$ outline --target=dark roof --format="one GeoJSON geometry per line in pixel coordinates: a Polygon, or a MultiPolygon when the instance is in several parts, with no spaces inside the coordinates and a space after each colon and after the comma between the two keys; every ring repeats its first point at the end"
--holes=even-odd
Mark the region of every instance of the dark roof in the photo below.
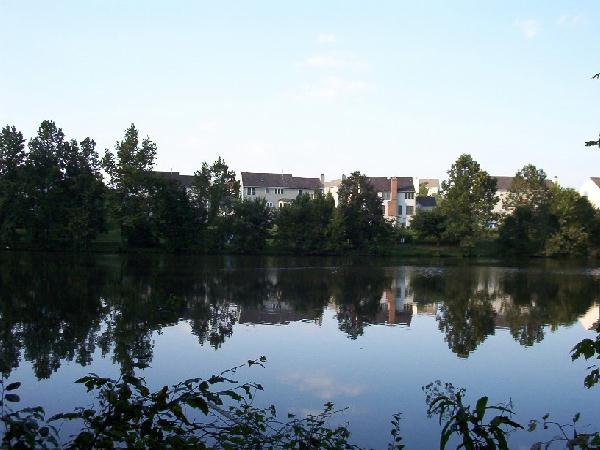
{"type": "Polygon", "coordinates": [[[591,179],[599,188],[600,186],[600,177],[591,177],[591,179]]]}
{"type": "MultiPolygon", "coordinates": [[[[496,179],[497,183],[496,188],[497,191],[505,190],[506,191],[510,190],[514,177],[504,176],[492,176],[492,178],[496,179]]],[[[554,184],[551,180],[546,180],[546,184],[548,188],[551,188],[554,184]]]]}
{"type": "Polygon", "coordinates": [[[436,201],[435,197],[429,196],[417,196],[416,198],[416,202],[417,206],[424,207],[435,207],[436,205],[436,201]]]}
{"type": "MultiPolygon", "coordinates": [[[[377,192],[389,192],[391,188],[391,178],[387,177],[368,177],[369,181],[374,187],[377,192]]],[[[413,192],[415,191],[412,177],[396,177],[398,182],[398,192],[413,192]]]]}
{"type": "Polygon", "coordinates": [[[245,172],[241,172],[242,184],[246,187],[275,187],[299,189],[319,189],[323,187],[319,178],[312,178],[294,177],[290,174],[259,173],[245,172]]]}
{"type": "Polygon", "coordinates": [[[152,171],[153,174],[163,179],[168,180],[176,181],[180,183],[184,187],[188,188],[192,186],[194,177],[193,175],[184,175],[177,172],[152,171]]]}
{"type": "Polygon", "coordinates": [[[429,188],[439,188],[439,179],[420,179],[419,181],[419,185],[422,186],[424,185],[425,186],[429,188]]]}

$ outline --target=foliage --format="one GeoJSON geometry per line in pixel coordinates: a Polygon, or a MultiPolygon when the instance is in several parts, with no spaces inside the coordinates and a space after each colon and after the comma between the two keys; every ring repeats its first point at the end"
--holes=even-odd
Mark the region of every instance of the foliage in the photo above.
{"type": "Polygon", "coordinates": [[[430,211],[419,209],[411,221],[411,228],[414,232],[419,240],[430,242],[434,242],[439,245],[446,230],[446,217],[438,207],[430,211]]]}
{"type": "Polygon", "coordinates": [[[17,131],[14,126],[5,126],[0,132],[0,243],[9,245],[17,242],[17,228],[24,225],[26,209],[24,205],[25,198],[24,193],[24,187],[23,166],[25,158],[25,141],[21,132],[17,131]]]}
{"type": "Polygon", "coordinates": [[[509,210],[518,206],[528,206],[536,209],[545,206],[548,202],[550,194],[550,188],[545,171],[531,164],[528,164],[518,171],[512,181],[507,198],[503,203],[505,208],[509,210]]]}
{"type": "Polygon", "coordinates": [[[228,244],[228,248],[235,253],[256,253],[262,251],[266,246],[266,242],[269,235],[269,229],[272,223],[272,213],[270,208],[266,205],[266,200],[262,199],[252,200],[245,199],[243,200],[237,200],[233,205],[233,212],[230,223],[231,235],[228,244]]]}
{"type": "Polygon", "coordinates": [[[328,228],[333,216],[335,206],[333,197],[329,193],[326,197],[318,191],[313,198],[307,193],[300,195],[292,202],[279,209],[275,216],[274,222],[277,228],[275,244],[278,249],[288,252],[303,254],[315,254],[322,253],[327,249],[329,241],[328,228]]]}
{"type": "Polygon", "coordinates": [[[564,448],[572,449],[593,450],[600,449],[600,432],[582,433],[577,431],[577,425],[581,417],[577,412],[572,419],[571,424],[564,424],[551,420],[549,414],[545,414],[540,421],[534,419],[529,422],[528,431],[533,432],[540,426],[545,430],[552,427],[558,431],[558,434],[548,441],[534,443],[531,447],[532,450],[550,449],[554,443],[558,443],[564,448]]]}
{"type": "Polygon", "coordinates": [[[461,388],[457,389],[450,383],[443,384],[438,380],[423,387],[426,394],[427,412],[429,417],[438,416],[440,425],[444,424],[442,429],[440,441],[440,450],[445,449],[450,439],[454,435],[458,436],[461,442],[457,447],[474,450],[481,449],[489,450],[493,449],[508,450],[507,436],[511,431],[524,428],[521,425],[511,420],[513,413],[511,403],[506,404],[488,405],[489,399],[485,396],[478,399],[474,407],[464,402],[466,391],[461,388]],[[488,412],[497,414],[487,422],[485,417],[488,412]]]}
{"type": "Polygon", "coordinates": [[[152,204],[150,208],[152,213],[152,221],[155,227],[154,232],[163,243],[166,248],[172,250],[181,250],[189,248],[193,246],[195,242],[194,217],[194,212],[185,188],[178,182],[171,180],[164,180],[157,177],[153,182],[151,193],[152,204]]]}
{"type": "MultiPolygon", "coordinates": [[[[587,338],[577,343],[571,351],[571,356],[573,361],[582,357],[586,360],[593,358],[597,360],[600,359],[600,324],[598,324],[596,329],[597,335],[595,339],[591,339],[587,338]]],[[[600,379],[600,369],[596,363],[588,368],[590,370],[589,374],[585,377],[584,383],[587,388],[590,388],[596,385],[600,379]]]]}
{"type": "Polygon", "coordinates": [[[210,167],[205,161],[200,171],[195,172],[190,194],[192,204],[195,210],[196,225],[202,234],[202,240],[206,249],[210,251],[218,251],[224,249],[230,234],[229,219],[233,212],[233,207],[239,196],[240,184],[236,179],[235,171],[231,171],[223,159],[219,157],[210,167]]]}
{"type": "Polygon", "coordinates": [[[357,171],[344,179],[339,188],[338,193],[340,217],[343,223],[344,236],[349,248],[354,249],[369,249],[373,251],[382,246],[389,234],[390,229],[383,216],[382,202],[374,188],[366,176],[357,171]]]}
{"type": "MultiPolygon", "coordinates": [[[[230,377],[243,366],[262,366],[266,359],[262,357],[205,379],[194,378],[153,391],[147,387],[144,379],[131,373],[123,373],[119,379],[104,378],[94,374],[80,378],[76,383],[83,384],[89,392],[93,392],[95,401],[93,405],[77,408],[71,413],[60,413],[46,420],[43,408],[26,408],[20,411],[4,410],[0,419],[5,428],[1,448],[58,448],[60,424],[66,421],[76,421],[81,424],[80,430],[66,441],[64,448],[90,449],[95,448],[129,448],[152,449],[158,448],[231,449],[235,448],[288,449],[359,449],[349,441],[350,433],[345,425],[329,426],[328,422],[339,412],[330,402],[326,403],[322,412],[301,418],[288,413],[286,421],[280,418],[275,407],[259,408],[252,405],[257,392],[264,389],[257,383],[240,383],[230,377]]],[[[393,443],[389,449],[402,449],[399,427],[400,415],[395,415],[392,424],[393,443]]],[[[3,393],[3,401],[19,402],[19,396],[3,393]]],[[[11,383],[5,390],[13,392],[21,383],[11,383]]]]}
{"type": "Polygon", "coordinates": [[[444,196],[444,200],[440,206],[445,217],[447,225],[444,234],[444,239],[458,243],[464,248],[469,249],[473,247],[476,241],[480,239],[494,219],[493,209],[497,199],[495,195],[496,185],[496,180],[489,176],[470,155],[462,154],[448,172],[448,179],[442,183],[442,189],[444,196]]]}
{"type": "Polygon", "coordinates": [[[111,212],[121,229],[121,234],[126,240],[128,245],[139,246],[157,245],[157,238],[153,233],[151,198],[153,179],[151,172],[156,154],[156,144],[147,137],[140,142],[139,132],[133,123],[125,132],[124,139],[116,143],[114,154],[107,150],[103,160],[103,166],[110,178],[109,185],[111,189],[110,202],[111,212]]]}

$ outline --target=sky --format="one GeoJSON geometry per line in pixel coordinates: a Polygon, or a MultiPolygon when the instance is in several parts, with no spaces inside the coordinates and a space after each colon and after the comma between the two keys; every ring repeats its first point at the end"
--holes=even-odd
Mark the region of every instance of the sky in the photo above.
{"type": "Polygon", "coordinates": [[[584,140],[596,139],[600,130],[600,81],[590,77],[600,71],[600,2],[595,1],[382,1],[178,1],[64,0],[49,1],[0,0],[0,125],[13,124],[28,137],[34,136],[41,120],[53,119],[69,138],[93,137],[100,151],[113,148],[131,122],[158,145],[156,168],[189,174],[221,155],[234,171],[272,172],[333,179],[357,170],[372,176],[442,177],[461,153],[469,153],[492,175],[511,175],[530,162],[566,186],[579,187],[588,176],[600,176],[600,150],[583,147],[584,140]]]}

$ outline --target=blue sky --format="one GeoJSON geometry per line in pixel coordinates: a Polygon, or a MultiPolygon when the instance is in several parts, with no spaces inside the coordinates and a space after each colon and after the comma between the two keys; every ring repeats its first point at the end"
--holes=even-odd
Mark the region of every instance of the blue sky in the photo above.
{"type": "Polygon", "coordinates": [[[234,170],[288,172],[301,176],[326,175],[327,180],[357,170],[376,176],[442,177],[460,153],[471,153],[491,175],[511,175],[526,163],[534,163],[563,184],[578,187],[587,176],[600,176],[600,152],[582,146],[600,133],[600,81],[589,80],[600,68],[600,1],[425,1],[236,1],[0,1],[0,124],[14,124],[30,138],[41,120],[54,119],[70,138],[94,137],[100,149],[111,148],[131,122],[158,144],[157,168],[190,173],[221,154],[234,170]]]}

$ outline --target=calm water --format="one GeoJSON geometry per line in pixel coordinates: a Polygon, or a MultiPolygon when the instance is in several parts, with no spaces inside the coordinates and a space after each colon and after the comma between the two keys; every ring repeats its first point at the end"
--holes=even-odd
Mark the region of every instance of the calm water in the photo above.
{"type": "MultiPolygon", "coordinates": [[[[20,394],[26,404],[42,404],[50,414],[87,403],[83,390],[72,381],[89,372],[116,376],[123,366],[142,365],[149,384],[158,386],[197,376],[205,376],[264,354],[268,358],[266,369],[252,368],[241,375],[266,386],[258,402],[278,404],[280,411],[303,413],[319,410],[327,400],[350,409],[339,418],[349,422],[356,443],[382,449],[388,441],[391,414],[402,411],[402,433],[409,448],[434,448],[439,440],[437,421],[426,418],[423,385],[438,378],[467,388],[472,397],[488,394],[494,402],[512,400],[521,423],[549,412],[559,420],[568,421],[576,411],[582,412],[583,421],[600,429],[599,389],[588,391],[583,386],[586,362],[570,362],[569,351],[581,338],[595,336],[589,329],[599,320],[600,268],[541,262],[524,267],[490,262],[475,263],[364,259],[207,258],[189,257],[129,256],[77,257],[51,254],[0,254],[0,365],[9,379],[25,383],[20,394]]],[[[513,448],[527,448],[536,436],[526,433],[512,435],[513,448]]]]}

